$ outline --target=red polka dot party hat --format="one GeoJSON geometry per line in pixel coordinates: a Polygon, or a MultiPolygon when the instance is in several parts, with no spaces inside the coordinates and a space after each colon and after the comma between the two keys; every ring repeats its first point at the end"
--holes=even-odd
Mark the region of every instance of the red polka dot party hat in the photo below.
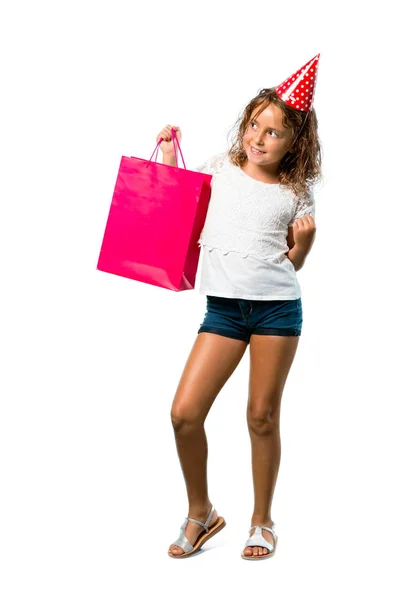
{"type": "Polygon", "coordinates": [[[276,93],[285,103],[293,108],[306,112],[311,112],[314,98],[320,53],[316,56],[284,81],[276,87],[276,93]]]}

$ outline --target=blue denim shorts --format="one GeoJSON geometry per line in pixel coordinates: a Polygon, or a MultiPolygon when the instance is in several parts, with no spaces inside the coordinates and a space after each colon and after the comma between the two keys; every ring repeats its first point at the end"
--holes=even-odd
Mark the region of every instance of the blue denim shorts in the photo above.
{"type": "Polygon", "coordinates": [[[251,334],[289,336],[300,336],[302,327],[302,303],[301,298],[288,300],[251,300],[219,297],[207,295],[207,310],[203,321],[197,333],[209,332],[245,341],[249,343],[251,334]]]}

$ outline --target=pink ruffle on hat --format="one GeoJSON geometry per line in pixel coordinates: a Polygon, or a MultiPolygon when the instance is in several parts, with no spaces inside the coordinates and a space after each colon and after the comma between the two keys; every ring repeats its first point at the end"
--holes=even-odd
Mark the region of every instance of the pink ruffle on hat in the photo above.
{"type": "Polygon", "coordinates": [[[308,113],[311,112],[314,98],[317,75],[320,53],[311,60],[292,75],[276,87],[276,93],[288,106],[308,113]]]}

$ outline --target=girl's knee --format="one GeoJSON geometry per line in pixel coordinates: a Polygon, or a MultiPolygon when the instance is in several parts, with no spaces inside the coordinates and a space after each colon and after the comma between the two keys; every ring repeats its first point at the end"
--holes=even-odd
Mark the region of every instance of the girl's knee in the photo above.
{"type": "Polygon", "coordinates": [[[203,425],[204,420],[202,416],[198,415],[193,412],[185,410],[173,410],[170,415],[173,428],[174,428],[175,432],[187,432],[187,431],[199,428],[203,425]]]}

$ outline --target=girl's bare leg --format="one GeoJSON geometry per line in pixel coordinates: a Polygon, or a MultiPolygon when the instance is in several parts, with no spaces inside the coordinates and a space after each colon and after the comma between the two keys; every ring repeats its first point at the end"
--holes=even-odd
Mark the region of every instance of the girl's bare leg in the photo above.
{"type": "MultiPolygon", "coordinates": [[[[172,405],[171,416],[177,450],[186,485],[189,505],[188,512],[189,517],[205,522],[212,506],[208,493],[207,472],[207,461],[208,449],[204,423],[209,410],[218,394],[241,360],[248,345],[246,342],[207,332],[201,332],[197,337],[183,371],[172,405]]],[[[189,521],[184,533],[192,545],[204,528],[189,521]]],[[[172,543],[169,549],[172,554],[180,554],[185,551],[172,543]]],[[[215,509],[209,525],[213,525],[219,517],[215,509]]]]}
{"type": "MultiPolygon", "coordinates": [[[[254,507],[251,521],[251,525],[263,525],[271,527],[272,522],[271,511],[272,501],[280,463],[281,451],[280,428],[280,414],[281,400],[285,383],[296,352],[299,341],[299,336],[280,336],[258,335],[252,334],[250,345],[250,366],[249,399],[247,409],[247,420],[252,449],[252,467],[254,490],[254,507]]],[[[260,546],[254,546],[245,548],[244,554],[248,556],[265,554],[269,552],[267,548],[260,546]]],[[[274,545],[274,539],[270,532],[262,530],[263,537],[274,545]]],[[[255,530],[251,529],[249,536],[253,535],[255,530]]]]}

